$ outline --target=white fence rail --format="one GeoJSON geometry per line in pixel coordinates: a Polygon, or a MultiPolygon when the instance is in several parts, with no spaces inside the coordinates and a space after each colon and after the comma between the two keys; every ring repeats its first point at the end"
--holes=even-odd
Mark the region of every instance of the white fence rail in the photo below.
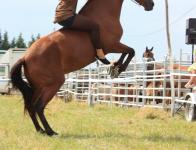
{"type": "Polygon", "coordinates": [[[127,71],[122,73],[119,78],[111,79],[107,73],[108,66],[101,66],[95,69],[90,68],[88,69],[83,69],[76,72],[70,74],[66,76],[66,80],[61,92],[65,97],[71,94],[78,100],[86,101],[90,104],[95,103],[102,103],[117,104],[127,106],[139,106],[148,107],[165,108],[170,108],[171,100],[171,92],[174,91],[175,93],[175,99],[181,99],[187,93],[191,90],[183,88],[189,79],[190,74],[185,70],[180,70],[180,65],[187,66],[191,64],[188,62],[175,62],[177,68],[174,68],[174,73],[172,74],[170,72],[169,63],[166,61],[157,61],[155,62],[131,62],[127,70],[127,71]],[[175,88],[171,90],[170,83],[170,79],[171,75],[174,75],[174,80],[175,88]],[[147,65],[153,65],[154,69],[152,70],[147,70],[147,65]]]}
{"type": "MultiPolygon", "coordinates": [[[[106,103],[133,106],[158,107],[162,108],[165,107],[170,107],[171,95],[172,90],[175,94],[176,101],[180,101],[187,92],[192,92],[188,89],[184,89],[184,84],[189,80],[188,77],[192,76],[185,70],[181,71],[180,66],[190,66],[190,62],[185,61],[175,62],[173,63],[179,65],[174,69],[174,73],[170,74],[169,62],[166,60],[163,61],[145,62],[132,62],[127,69],[127,71],[122,73],[117,79],[111,79],[107,72],[108,66],[100,66],[96,68],[90,67],[87,69],[83,69],[66,75],[66,80],[58,95],[66,97],[73,96],[78,100],[87,101],[90,103],[106,103]],[[170,78],[172,74],[174,77],[175,89],[171,89],[170,84],[170,78]],[[147,68],[150,64],[154,69],[150,70],[147,68]]],[[[10,63],[8,64],[0,64],[0,91],[9,93],[10,85],[9,75],[10,67],[10,63]]],[[[3,57],[7,58],[7,54],[3,57]]],[[[181,53],[180,58],[181,59],[182,55],[181,53]]],[[[7,62],[11,62],[10,60],[7,62]]]]}
{"type": "Polygon", "coordinates": [[[10,87],[9,71],[10,69],[9,64],[0,64],[0,93],[3,94],[9,94],[10,92],[11,85],[10,87]]]}

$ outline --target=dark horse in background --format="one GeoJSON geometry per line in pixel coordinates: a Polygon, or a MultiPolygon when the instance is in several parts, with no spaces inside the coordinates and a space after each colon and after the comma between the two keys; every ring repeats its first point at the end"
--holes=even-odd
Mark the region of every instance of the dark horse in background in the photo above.
{"type": "MultiPolygon", "coordinates": [[[[164,64],[156,63],[152,63],[155,61],[153,50],[153,48],[149,49],[147,46],[146,49],[144,53],[143,52],[143,57],[146,62],[152,62],[146,64],[146,69],[147,71],[154,70],[159,70],[163,69],[170,70],[170,66],[164,66],[164,64]]],[[[165,81],[161,81],[162,80],[158,81],[153,81],[155,82],[151,81],[146,82],[146,88],[147,86],[146,95],[149,96],[154,96],[155,93],[155,96],[163,96],[162,90],[156,90],[154,94],[152,87],[153,88],[162,88],[164,83],[163,82],[165,81]]],[[[186,83],[187,82],[179,82],[180,79],[184,80],[184,79],[188,80],[190,78],[187,76],[174,76],[174,79],[177,81],[174,81],[174,88],[178,88],[178,87],[182,88],[186,88],[184,87],[186,83]]],[[[169,77],[167,77],[167,80],[164,87],[169,89],[165,89],[165,96],[170,97],[171,97],[171,92],[170,88],[171,88],[169,77]]],[[[179,64],[174,64],[173,67],[174,70],[185,72],[188,70],[188,66],[183,66],[179,64]]],[[[153,79],[153,73],[148,73],[146,74],[152,77],[147,77],[147,79],[153,79]]],[[[156,75],[164,75],[164,73],[160,71],[161,72],[156,72],[155,76],[156,75]]],[[[167,105],[171,103],[169,99],[165,99],[165,102],[167,105]]],[[[181,93],[180,91],[180,93],[181,98],[184,94],[183,90],[181,93]]],[[[162,101],[158,99],[159,100],[154,100],[158,103],[161,103],[162,101]]],[[[175,95],[176,96],[178,96],[176,92],[175,95]]],[[[151,100],[153,99],[149,99],[149,101],[151,100]]],[[[158,76],[157,78],[159,78],[158,76]]]]}
{"type": "MultiPolygon", "coordinates": [[[[44,114],[44,109],[49,102],[57,92],[64,82],[64,74],[66,74],[75,71],[84,67],[95,61],[95,52],[88,33],[70,30],[65,30],[61,29],[46,36],[37,41],[28,49],[26,53],[13,67],[11,71],[11,78],[13,85],[21,91],[24,99],[25,110],[28,112],[37,131],[37,132],[44,133],[51,136],[56,134],[49,125],[44,114]],[[22,67],[24,67],[24,73],[28,82],[25,82],[22,78],[22,67]],[[40,126],[37,116],[39,117],[43,125],[44,129],[40,126]]],[[[120,16],[123,0],[89,0],[79,13],[97,22],[100,26],[100,32],[105,52],[106,53],[122,53],[121,58],[113,65],[119,68],[119,73],[125,70],[135,53],[133,49],[119,42],[123,32],[120,22],[120,16]],[[124,62],[124,60],[127,55],[128,56],[124,62]]],[[[146,11],[149,11],[153,9],[154,4],[153,0],[135,0],[136,4],[143,6],[146,11]]]]}
{"type": "MultiPolygon", "coordinates": [[[[149,71],[158,70],[163,68],[163,65],[153,62],[155,61],[153,50],[154,48],[153,46],[150,50],[147,46],[146,49],[144,53],[143,54],[143,60],[147,63],[145,67],[146,67],[146,70],[149,71]]],[[[163,86],[163,83],[160,81],[147,81],[145,86],[146,86],[147,90],[146,88],[146,96],[161,96],[161,91],[157,90],[154,91],[153,88],[159,88],[163,86]]],[[[147,77],[147,79],[149,79],[153,80],[153,75],[159,75],[163,74],[160,72],[156,72],[155,74],[152,72],[147,72],[146,75],[151,77],[147,77]]],[[[146,100],[146,104],[147,103],[151,104],[149,103],[154,99],[150,98],[147,98],[146,100]]],[[[157,104],[162,102],[161,100],[157,99],[155,99],[155,101],[157,104]]]]}

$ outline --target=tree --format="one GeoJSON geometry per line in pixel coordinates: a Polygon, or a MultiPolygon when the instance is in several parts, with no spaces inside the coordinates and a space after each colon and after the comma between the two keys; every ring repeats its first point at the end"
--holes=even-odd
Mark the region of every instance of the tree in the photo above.
{"type": "Polygon", "coordinates": [[[10,44],[11,49],[12,48],[15,48],[16,46],[16,40],[17,39],[13,38],[10,44]]]}
{"type": "Polygon", "coordinates": [[[33,34],[31,37],[31,39],[28,44],[28,47],[30,47],[36,40],[33,34]]]}
{"type": "Polygon", "coordinates": [[[7,50],[11,47],[10,46],[8,36],[8,32],[5,32],[3,35],[2,45],[2,49],[7,50]]]}
{"type": "Polygon", "coordinates": [[[16,47],[21,48],[26,48],[26,45],[22,36],[22,33],[20,33],[16,41],[16,47]]]}
{"type": "Polygon", "coordinates": [[[40,39],[40,34],[38,34],[35,39],[34,35],[31,36],[31,39],[28,44],[29,47],[36,41],[39,39],[40,39]]]}
{"type": "Polygon", "coordinates": [[[39,32],[36,38],[36,40],[40,39],[40,35],[39,32]]]}
{"type": "Polygon", "coordinates": [[[2,48],[2,38],[1,29],[0,32],[0,51],[2,48]]]}

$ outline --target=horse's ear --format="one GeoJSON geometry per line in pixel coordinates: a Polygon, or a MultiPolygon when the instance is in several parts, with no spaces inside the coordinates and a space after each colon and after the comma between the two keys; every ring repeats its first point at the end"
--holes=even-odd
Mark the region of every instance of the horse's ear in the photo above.
{"type": "Polygon", "coordinates": [[[148,47],[146,45],[146,51],[148,51],[148,47]]]}
{"type": "Polygon", "coordinates": [[[152,47],[150,51],[153,51],[154,47],[152,47]]]}

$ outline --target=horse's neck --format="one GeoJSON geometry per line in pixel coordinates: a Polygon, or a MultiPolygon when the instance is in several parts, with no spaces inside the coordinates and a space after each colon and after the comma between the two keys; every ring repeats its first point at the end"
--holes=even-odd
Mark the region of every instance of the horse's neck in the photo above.
{"type": "Polygon", "coordinates": [[[94,20],[96,20],[96,18],[101,19],[98,17],[103,16],[108,19],[111,18],[115,18],[119,20],[121,12],[122,4],[124,0],[88,0],[88,1],[85,5],[80,11],[79,13],[85,16],[92,18],[94,20]]]}

